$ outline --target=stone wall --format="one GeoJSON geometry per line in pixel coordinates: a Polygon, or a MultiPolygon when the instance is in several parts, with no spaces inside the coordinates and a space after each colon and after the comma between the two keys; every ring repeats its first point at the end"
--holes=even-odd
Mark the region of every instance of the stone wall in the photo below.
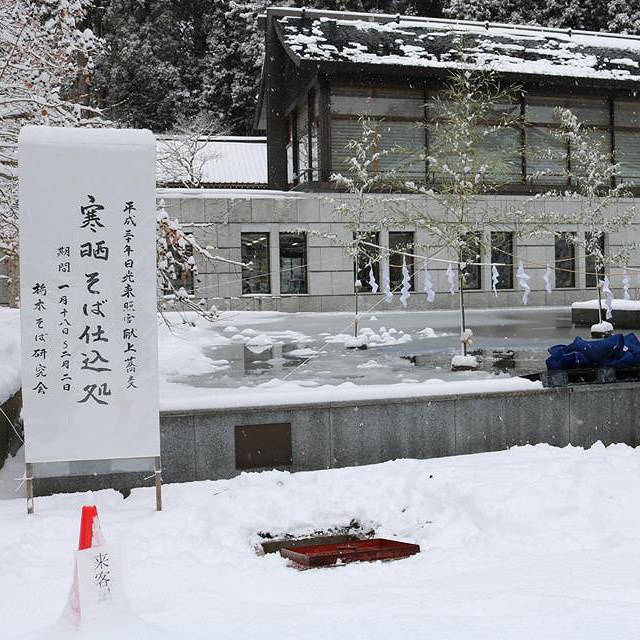
{"type": "MultiPolygon", "coordinates": [[[[281,467],[296,472],[378,463],[399,458],[423,459],[503,450],[513,446],[544,443],[562,447],[569,445],[589,447],[599,440],[605,444],[624,443],[634,447],[640,445],[640,383],[631,382],[602,385],[580,385],[554,389],[401,399],[381,399],[354,402],[346,401],[291,406],[263,407],[228,410],[172,412],[161,414],[161,445],[164,482],[170,483],[233,477],[241,472],[236,468],[235,427],[283,423],[291,425],[292,464],[281,467]]],[[[110,487],[127,490],[133,487],[152,485],[151,461],[124,460],[75,463],[56,463],[48,466],[36,465],[36,496],[61,491],[80,491],[110,487]]]]}
{"type": "Polygon", "coordinates": [[[240,473],[235,466],[234,430],[236,426],[281,423],[291,423],[293,464],[285,467],[293,472],[377,463],[399,458],[428,458],[502,450],[517,445],[547,443],[557,446],[570,445],[588,447],[600,440],[606,445],[618,442],[636,446],[640,443],[640,385],[636,383],[618,383],[607,385],[585,385],[532,391],[350,402],[338,402],[305,406],[262,408],[205,412],[165,413],[161,417],[164,478],[167,482],[228,478],[240,473]]]}
{"type": "MultiPolygon", "coordinates": [[[[219,262],[212,263],[195,256],[200,273],[195,289],[196,299],[202,298],[222,309],[297,311],[345,311],[353,309],[353,260],[325,234],[333,234],[347,241],[350,234],[335,212],[336,205],[353,197],[349,194],[282,192],[164,189],[159,195],[171,217],[179,218],[185,230],[192,231],[203,246],[216,248],[215,253],[226,259],[241,261],[240,236],[242,232],[269,232],[271,276],[271,296],[242,295],[240,268],[219,262]],[[280,295],[278,237],[279,232],[308,229],[308,295],[280,295]]],[[[585,289],[584,258],[581,247],[576,247],[577,282],[575,288],[545,292],[543,278],[547,264],[554,267],[554,238],[549,234],[541,237],[516,239],[514,266],[519,259],[524,259],[532,290],[528,304],[536,306],[564,305],[595,297],[595,289],[585,289]]],[[[429,266],[438,295],[434,303],[427,303],[421,264],[416,263],[415,289],[410,302],[410,309],[457,308],[458,298],[447,294],[446,263],[432,259],[429,266]]],[[[487,265],[482,268],[482,290],[465,292],[468,307],[507,307],[522,305],[522,290],[501,290],[497,298],[491,291],[491,267],[487,265]]],[[[388,306],[380,294],[364,293],[361,298],[363,309],[400,309],[398,297],[388,306]]],[[[486,196],[486,206],[497,210],[524,204],[524,196],[486,196]]],[[[561,213],[569,213],[578,204],[568,201],[539,200],[535,206],[561,213]]],[[[405,196],[414,209],[421,208],[434,215],[438,215],[438,205],[427,197],[405,196]]],[[[624,237],[639,232],[635,226],[607,237],[607,251],[614,251],[624,237]]],[[[418,229],[415,233],[416,253],[422,256],[430,242],[426,232],[418,229]]],[[[391,207],[389,200],[377,198],[371,202],[372,217],[391,207]]],[[[613,293],[621,293],[621,278],[617,276],[612,278],[613,293]]],[[[640,265],[640,251],[636,250],[628,266],[640,265]]],[[[388,246],[388,229],[380,233],[380,245],[388,246]]],[[[453,255],[440,252],[432,258],[454,259],[453,255]]],[[[393,231],[414,230],[407,226],[389,229],[393,231]]],[[[635,277],[631,286],[636,287],[635,277]]]]}

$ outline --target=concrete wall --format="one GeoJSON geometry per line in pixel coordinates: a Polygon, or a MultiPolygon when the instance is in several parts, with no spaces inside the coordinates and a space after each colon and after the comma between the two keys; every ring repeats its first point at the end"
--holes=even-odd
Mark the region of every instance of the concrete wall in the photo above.
{"type": "MultiPolygon", "coordinates": [[[[215,247],[221,257],[241,261],[240,234],[244,232],[266,232],[270,233],[271,296],[242,296],[240,268],[218,262],[214,263],[195,256],[200,273],[194,294],[223,309],[297,311],[351,311],[353,303],[353,263],[343,250],[322,234],[334,234],[348,241],[350,234],[335,212],[336,205],[354,198],[350,194],[242,191],[165,189],[158,192],[170,215],[179,219],[186,230],[192,231],[203,246],[215,247]],[[293,230],[308,229],[308,277],[309,293],[305,295],[280,295],[278,233],[293,230]]],[[[585,288],[584,257],[581,247],[576,246],[577,283],[574,289],[555,290],[549,295],[544,290],[543,275],[547,265],[554,266],[554,238],[549,234],[542,237],[516,239],[515,254],[525,262],[531,285],[530,305],[566,305],[578,300],[593,298],[596,290],[585,288]]],[[[415,290],[410,302],[410,309],[457,307],[457,296],[447,295],[446,263],[431,260],[430,269],[438,295],[434,304],[427,304],[421,263],[416,265],[415,290]]],[[[482,267],[482,290],[465,292],[468,307],[504,307],[522,305],[522,290],[502,290],[496,298],[491,291],[491,267],[482,267]]],[[[486,196],[486,206],[499,210],[523,205],[525,196],[486,196]]],[[[569,215],[577,204],[568,200],[540,200],[535,207],[569,215]]],[[[607,236],[607,250],[613,252],[623,239],[640,235],[638,225],[607,236]]],[[[392,304],[382,303],[383,295],[366,293],[362,297],[364,310],[380,303],[379,309],[400,309],[397,296],[392,304]]],[[[415,210],[419,208],[438,216],[438,204],[426,197],[405,196],[415,210]]],[[[377,197],[370,205],[370,219],[390,211],[390,201],[377,197]]],[[[415,233],[416,253],[422,255],[430,243],[426,232],[418,229],[415,233]]],[[[382,230],[379,244],[388,247],[388,231],[415,230],[408,226],[382,230]]],[[[621,293],[621,277],[613,276],[612,283],[614,293],[621,293]]],[[[640,266],[640,250],[635,250],[629,266],[640,266]]],[[[448,259],[453,257],[439,251],[437,258],[448,259]]],[[[638,286],[632,273],[632,288],[638,286]]]]}
{"type": "Polygon", "coordinates": [[[239,473],[235,467],[234,428],[238,426],[291,422],[293,451],[292,472],[378,463],[398,458],[429,458],[501,450],[518,445],[543,443],[589,447],[600,439],[605,445],[620,442],[635,446],[640,445],[640,386],[637,382],[605,385],[587,385],[531,391],[393,400],[384,399],[362,402],[339,402],[320,405],[162,414],[162,439],[164,478],[166,482],[227,478],[239,473]]]}
{"type": "MultiPolygon", "coordinates": [[[[602,385],[586,385],[530,391],[403,399],[378,399],[369,401],[341,402],[283,407],[264,407],[245,409],[162,413],[161,418],[161,443],[164,481],[169,483],[233,477],[239,473],[235,465],[235,427],[259,424],[291,423],[293,463],[285,468],[295,472],[377,463],[400,458],[428,458],[502,450],[513,446],[543,443],[589,447],[600,439],[604,444],[625,443],[634,447],[640,445],[640,383],[631,382],[602,385]]],[[[131,461],[59,463],[53,465],[36,465],[36,496],[61,491],[80,491],[109,487],[124,489],[152,485],[151,474],[152,461],[131,461]]]]}

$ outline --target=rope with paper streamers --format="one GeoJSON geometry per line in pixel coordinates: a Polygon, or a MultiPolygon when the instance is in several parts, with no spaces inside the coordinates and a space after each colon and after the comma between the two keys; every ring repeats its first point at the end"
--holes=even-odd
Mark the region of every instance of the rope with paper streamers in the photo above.
{"type": "MultiPolygon", "coordinates": [[[[435,257],[446,248],[438,247],[433,254],[428,256],[407,251],[391,249],[372,242],[363,241],[360,243],[379,251],[380,258],[385,257],[398,256],[420,260],[423,264],[429,261],[447,264],[447,280],[449,284],[448,292],[454,295],[457,278],[453,267],[491,266],[492,284],[491,289],[496,297],[500,290],[497,286],[500,282],[496,278],[497,267],[512,267],[516,259],[526,268],[545,268],[543,277],[545,293],[551,293],[553,289],[551,279],[553,272],[567,273],[576,275],[581,274],[602,277],[605,273],[591,271],[586,269],[568,268],[556,265],[552,267],[548,264],[517,256],[516,254],[501,250],[502,254],[512,259],[509,263],[502,262],[468,261],[463,262],[453,259],[435,257]]],[[[194,297],[200,296],[224,286],[236,284],[288,271],[293,271],[319,265],[326,265],[325,261],[318,260],[287,268],[271,270],[251,276],[234,278],[221,283],[211,285],[207,287],[200,287],[194,297]]],[[[636,273],[637,287],[640,292],[640,267],[625,266],[621,272],[615,271],[609,273],[609,284],[612,276],[623,276],[623,288],[628,296],[629,286],[629,272],[636,273]]],[[[388,277],[388,269],[386,269],[382,279],[382,290],[388,303],[392,302],[394,296],[389,283],[385,281],[388,277]]],[[[429,276],[432,294],[425,288],[428,302],[433,302],[436,294],[430,272],[426,271],[429,276]]],[[[370,284],[373,275],[372,260],[368,261],[370,284]]],[[[414,270],[411,278],[416,274],[418,270],[414,270]]],[[[529,281],[530,276],[524,272],[529,281]]]]}

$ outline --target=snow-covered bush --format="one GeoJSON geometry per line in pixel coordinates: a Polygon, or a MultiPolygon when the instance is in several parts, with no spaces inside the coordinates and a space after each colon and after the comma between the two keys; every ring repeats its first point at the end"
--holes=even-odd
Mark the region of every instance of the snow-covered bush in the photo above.
{"type": "Polygon", "coordinates": [[[0,252],[6,256],[11,276],[9,291],[10,304],[16,304],[18,297],[18,200],[17,177],[17,142],[21,127],[27,124],[38,124],[58,126],[100,125],[99,112],[90,106],[88,96],[93,70],[93,59],[102,42],[88,29],[84,27],[89,0],[0,0],[0,252]]]}

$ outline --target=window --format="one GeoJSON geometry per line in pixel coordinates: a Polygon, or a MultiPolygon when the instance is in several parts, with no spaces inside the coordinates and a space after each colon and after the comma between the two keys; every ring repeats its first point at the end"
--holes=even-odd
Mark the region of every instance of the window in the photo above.
{"type": "Polygon", "coordinates": [[[425,180],[425,164],[423,159],[425,135],[421,122],[424,115],[424,94],[422,90],[405,88],[358,86],[340,86],[332,88],[331,101],[331,172],[349,174],[349,158],[353,153],[347,148],[350,140],[362,140],[363,132],[359,117],[363,115],[369,117],[376,134],[373,152],[382,152],[373,163],[372,169],[374,173],[394,171],[406,178],[417,180],[425,180]]]}
{"type": "Polygon", "coordinates": [[[413,232],[389,232],[389,248],[390,252],[389,259],[389,266],[390,286],[393,292],[401,289],[403,277],[402,271],[403,257],[405,261],[410,275],[411,289],[414,290],[414,258],[411,256],[404,256],[392,252],[397,251],[402,251],[408,253],[413,253],[414,237],[413,232]]]}
{"type": "Polygon", "coordinates": [[[496,289],[513,289],[513,267],[514,263],[513,258],[514,248],[513,233],[504,231],[499,231],[495,232],[491,232],[491,263],[496,265],[499,280],[496,285],[496,289]],[[501,265],[495,263],[502,263],[501,265]]]}
{"type": "Polygon", "coordinates": [[[249,267],[242,266],[242,294],[269,294],[271,290],[270,286],[269,249],[269,233],[241,233],[241,257],[243,264],[247,264],[251,263],[249,267]]]}
{"type": "Polygon", "coordinates": [[[302,233],[280,233],[279,237],[280,269],[280,290],[282,294],[307,294],[307,277],[306,238],[306,234],[302,233]]]}
{"type": "Polygon", "coordinates": [[[436,181],[452,180],[453,175],[462,175],[471,171],[483,176],[486,183],[499,184],[521,182],[522,166],[522,152],[520,116],[520,102],[498,103],[484,113],[475,115],[477,122],[469,139],[459,140],[453,145],[455,122],[467,115],[461,113],[458,105],[435,95],[428,104],[430,118],[428,132],[429,155],[435,159],[430,170],[432,178],[436,181]]]}
{"type": "Polygon", "coordinates": [[[574,234],[570,233],[564,233],[555,237],[555,284],[556,288],[571,288],[575,287],[575,245],[573,241],[574,234]]]}
{"type": "Polygon", "coordinates": [[[293,184],[297,173],[294,164],[294,120],[293,116],[288,117],[286,122],[287,138],[286,150],[287,166],[287,178],[288,184],[293,184]]]}
{"type": "Polygon", "coordinates": [[[615,158],[619,165],[619,179],[626,183],[640,184],[640,101],[628,101],[616,100],[614,104],[615,142],[615,158]]]}
{"type": "Polygon", "coordinates": [[[599,145],[603,153],[609,153],[611,149],[609,130],[610,121],[608,101],[604,98],[576,97],[569,98],[557,97],[527,96],[525,105],[527,179],[531,182],[541,184],[568,184],[570,171],[579,178],[582,172],[581,167],[571,165],[571,147],[555,136],[559,124],[554,110],[558,107],[570,109],[580,122],[594,131],[587,134],[593,137],[593,143],[599,145]]]}
{"type": "Polygon", "coordinates": [[[589,233],[585,233],[585,285],[589,288],[594,288],[598,286],[598,280],[604,276],[604,267],[597,271],[596,264],[596,255],[598,251],[603,257],[605,254],[605,239],[604,234],[598,234],[596,239],[589,233]]]}
{"type": "MultiPolygon", "coordinates": [[[[461,238],[461,249],[460,253],[462,262],[477,263],[481,261],[481,234],[476,232],[467,234],[461,238]]],[[[463,276],[463,289],[477,290],[481,289],[481,267],[477,264],[467,264],[462,272],[463,276]]]]}
{"type": "Polygon", "coordinates": [[[379,244],[379,237],[377,232],[359,232],[360,241],[377,245],[373,247],[362,244],[358,252],[357,261],[354,265],[355,279],[360,281],[361,285],[360,291],[367,292],[371,292],[372,288],[369,282],[370,276],[370,270],[369,263],[371,260],[371,267],[377,284],[380,288],[379,267],[379,250],[377,247],[379,244]]]}
{"type": "Polygon", "coordinates": [[[315,91],[311,91],[309,95],[308,104],[309,139],[310,143],[309,154],[309,169],[308,180],[319,180],[318,132],[318,119],[317,96],[315,91]]]}
{"type": "Polygon", "coordinates": [[[297,124],[298,158],[298,181],[304,182],[309,180],[310,156],[309,127],[308,114],[306,104],[297,110],[297,124]]]}

